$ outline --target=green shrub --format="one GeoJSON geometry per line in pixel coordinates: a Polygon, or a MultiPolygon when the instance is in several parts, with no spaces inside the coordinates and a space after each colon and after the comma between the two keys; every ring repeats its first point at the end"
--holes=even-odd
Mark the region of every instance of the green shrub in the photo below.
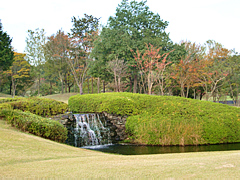
{"type": "Polygon", "coordinates": [[[42,117],[45,117],[64,113],[67,109],[67,104],[53,100],[42,98],[32,97],[30,98],[8,98],[0,100],[0,116],[7,120],[9,123],[23,131],[26,131],[35,135],[45,138],[53,140],[59,142],[64,142],[67,137],[67,129],[63,125],[56,121],[45,118],[42,117]]]}
{"type": "Polygon", "coordinates": [[[10,102],[10,104],[13,108],[14,109],[18,109],[24,111],[28,111],[34,114],[44,117],[60,114],[61,114],[67,111],[68,105],[65,103],[54,100],[49,99],[45,98],[29,97],[31,98],[22,98],[16,101],[14,101],[10,102]]]}
{"type": "Polygon", "coordinates": [[[11,105],[8,103],[1,103],[0,106],[0,110],[5,109],[13,109],[11,105]]]}
{"type": "Polygon", "coordinates": [[[0,104],[3,103],[9,102],[18,101],[21,99],[24,99],[22,98],[2,98],[4,99],[0,99],[0,104]]]}
{"type": "Polygon", "coordinates": [[[69,98],[69,106],[70,110],[77,113],[100,112],[106,112],[111,114],[124,115],[128,115],[126,125],[126,129],[133,140],[137,143],[153,145],[186,145],[209,144],[227,143],[240,142],[240,109],[226,105],[210,102],[177,97],[163,96],[153,96],[129,93],[106,93],[102,94],[80,95],[73,96],[69,98]]]}
{"type": "Polygon", "coordinates": [[[19,110],[6,109],[2,109],[1,111],[0,109],[0,116],[7,120],[7,122],[11,124],[13,126],[21,130],[41,137],[59,142],[64,142],[67,138],[67,130],[62,124],[57,121],[52,120],[35,115],[29,112],[23,112],[19,110]]]}
{"type": "Polygon", "coordinates": [[[127,115],[139,114],[141,109],[143,109],[144,104],[140,104],[140,103],[135,100],[137,100],[135,94],[131,94],[133,96],[131,97],[130,97],[130,93],[126,93],[124,97],[123,94],[125,93],[105,93],[100,95],[98,94],[93,94],[79,95],[71,96],[69,99],[69,109],[73,112],[86,112],[84,113],[91,112],[107,112],[112,114],[127,115]]]}

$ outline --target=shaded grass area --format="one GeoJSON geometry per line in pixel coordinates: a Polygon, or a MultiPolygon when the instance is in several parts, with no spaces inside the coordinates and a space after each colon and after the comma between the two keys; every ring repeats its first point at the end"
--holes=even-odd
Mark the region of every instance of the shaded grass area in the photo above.
{"type": "Polygon", "coordinates": [[[10,126],[4,121],[0,119],[0,179],[11,178],[28,178],[32,179],[41,178],[54,178],[69,179],[73,178],[97,179],[101,178],[110,179],[123,179],[170,178],[211,178],[232,179],[240,177],[240,151],[213,152],[193,153],[169,154],[149,155],[127,156],[107,154],[102,153],[69,146],[44,139],[28,134],[20,132],[10,126]]]}

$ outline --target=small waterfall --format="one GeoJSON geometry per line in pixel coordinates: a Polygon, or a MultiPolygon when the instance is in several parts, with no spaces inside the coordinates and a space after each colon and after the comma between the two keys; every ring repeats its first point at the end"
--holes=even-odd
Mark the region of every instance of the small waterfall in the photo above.
{"type": "Polygon", "coordinates": [[[89,146],[102,145],[107,144],[111,144],[112,142],[111,143],[110,129],[104,126],[99,116],[100,115],[92,114],[73,114],[75,121],[76,119],[76,124],[74,130],[74,139],[75,145],[76,147],[89,146]]]}

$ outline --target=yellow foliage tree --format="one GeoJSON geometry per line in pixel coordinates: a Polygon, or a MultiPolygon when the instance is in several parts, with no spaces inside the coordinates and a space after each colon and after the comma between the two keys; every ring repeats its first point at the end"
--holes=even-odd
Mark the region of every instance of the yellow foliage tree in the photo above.
{"type": "Polygon", "coordinates": [[[8,71],[6,71],[7,74],[11,76],[12,86],[12,97],[14,97],[16,92],[16,89],[18,85],[23,85],[25,84],[27,80],[26,79],[30,77],[30,65],[25,59],[26,54],[14,52],[14,61],[12,65],[8,71]]]}

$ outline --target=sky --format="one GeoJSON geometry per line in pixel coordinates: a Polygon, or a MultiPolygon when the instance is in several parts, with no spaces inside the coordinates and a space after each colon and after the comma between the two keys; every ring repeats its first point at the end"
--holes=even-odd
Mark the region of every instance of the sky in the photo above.
{"type": "MultiPolygon", "coordinates": [[[[152,12],[156,14],[158,13],[163,21],[168,21],[169,24],[165,31],[169,33],[170,38],[174,43],[178,43],[182,40],[186,40],[203,45],[206,41],[210,39],[222,44],[224,48],[231,49],[235,49],[235,51],[240,53],[240,13],[239,9],[240,5],[240,0],[156,0],[148,0],[147,4],[152,12]]],[[[39,1],[27,0],[0,0],[0,17],[4,32],[6,32],[12,39],[12,45],[16,52],[23,53],[25,49],[26,45],[25,41],[28,34],[27,30],[44,29],[47,37],[57,33],[56,32],[60,29],[66,32],[70,32],[73,24],[71,20],[73,16],[81,18],[84,17],[84,13],[91,15],[100,19],[101,24],[106,25],[107,21],[110,16],[115,16],[117,6],[121,3],[122,0],[43,0],[39,1]]]]}

